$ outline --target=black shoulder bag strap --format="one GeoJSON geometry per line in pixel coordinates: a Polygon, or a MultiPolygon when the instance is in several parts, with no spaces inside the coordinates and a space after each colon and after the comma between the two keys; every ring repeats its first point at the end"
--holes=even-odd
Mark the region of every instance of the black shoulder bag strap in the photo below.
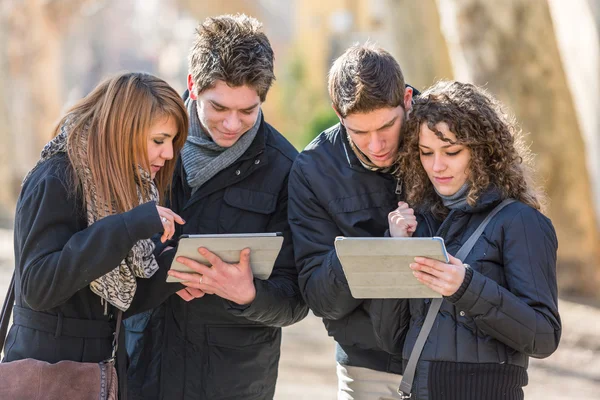
{"type": "MultiPolygon", "coordinates": [[[[416,341],[410,356],[399,387],[397,391],[401,399],[409,399],[411,396],[411,391],[417,364],[422,351],[444,298],[436,298],[432,300],[424,322],[416,341]]],[[[461,247],[455,256],[457,258],[464,261],[481,235],[488,224],[497,213],[505,207],[515,201],[514,199],[506,199],[496,206],[486,217],[465,243],[461,247]]]]}

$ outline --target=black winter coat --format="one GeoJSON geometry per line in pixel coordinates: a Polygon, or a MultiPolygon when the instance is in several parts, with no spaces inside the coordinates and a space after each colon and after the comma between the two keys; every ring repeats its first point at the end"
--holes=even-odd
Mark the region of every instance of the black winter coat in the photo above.
{"type": "MultiPolygon", "coordinates": [[[[515,202],[502,209],[490,222],[464,262],[470,266],[472,275],[453,296],[445,298],[417,365],[412,398],[419,400],[441,399],[523,398],[522,387],[527,384],[528,357],[544,358],[553,353],[559,344],[561,327],[557,304],[556,258],[557,238],[550,220],[536,210],[520,202],[515,202]]],[[[429,214],[419,215],[419,224],[414,236],[440,236],[444,238],[448,252],[454,255],[486,216],[502,200],[497,192],[491,190],[481,198],[475,209],[467,205],[460,209],[452,210],[441,225],[429,214]]],[[[425,318],[430,300],[410,299],[410,324],[405,342],[395,340],[406,328],[406,324],[400,323],[395,310],[402,301],[396,300],[377,300],[372,303],[372,315],[376,332],[382,346],[392,352],[401,352],[406,364],[425,318]]]]}
{"type": "Polygon", "coordinates": [[[297,158],[292,169],[289,186],[290,196],[289,217],[293,235],[296,260],[299,271],[299,281],[303,296],[314,314],[322,318],[329,334],[338,343],[336,361],[344,364],[400,374],[402,370],[401,357],[395,357],[385,351],[377,344],[369,314],[370,300],[353,299],[334,247],[335,236],[364,237],[382,237],[388,227],[387,214],[397,207],[397,182],[391,174],[370,171],[364,168],[350,147],[344,127],[338,124],[318,136],[297,158]]]}
{"type": "MultiPolygon", "coordinates": [[[[248,306],[239,306],[215,295],[208,295],[187,303],[176,295],[170,296],[163,309],[154,314],[159,318],[164,311],[164,339],[159,328],[153,328],[156,340],[162,341],[162,359],[160,371],[160,399],[241,399],[254,400],[273,399],[280,355],[281,328],[299,321],[307,315],[308,309],[299,291],[289,224],[287,218],[288,195],[287,188],[289,171],[297,152],[279,132],[262,120],[256,137],[246,152],[234,164],[219,172],[192,195],[181,161],[174,175],[171,208],[186,221],[185,225],[177,227],[176,235],[266,232],[283,232],[285,241],[269,280],[254,280],[257,292],[255,300],[248,306]]],[[[170,265],[175,251],[168,251],[158,260],[161,264],[170,265]]],[[[150,342],[146,348],[150,350],[153,346],[150,342]]]]}
{"type": "MultiPolygon", "coordinates": [[[[155,204],[151,202],[139,206],[128,212],[110,216],[88,226],[81,195],[72,193],[71,175],[73,170],[66,154],[59,154],[42,163],[29,178],[23,187],[17,203],[14,232],[14,240],[16,268],[14,322],[7,337],[4,361],[32,358],[53,363],[63,360],[87,362],[99,362],[111,357],[115,310],[109,306],[109,315],[105,315],[101,299],[89,289],[90,282],[116,268],[138,240],[149,238],[163,229],[155,204]]],[[[132,304],[126,314],[130,315],[144,307],[145,294],[157,281],[162,287],[167,270],[159,270],[151,279],[138,279],[138,287],[132,304]]]]}

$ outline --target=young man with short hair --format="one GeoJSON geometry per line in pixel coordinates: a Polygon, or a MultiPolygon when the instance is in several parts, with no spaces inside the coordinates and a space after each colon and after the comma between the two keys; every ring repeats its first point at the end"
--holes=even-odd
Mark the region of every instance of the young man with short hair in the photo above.
{"type": "MultiPolygon", "coordinates": [[[[377,344],[370,318],[370,300],[354,299],[351,294],[334,246],[335,236],[364,237],[382,237],[388,226],[388,214],[398,206],[400,185],[393,175],[404,123],[412,101],[413,89],[406,86],[400,66],[387,51],[370,44],[352,46],[334,62],[329,74],[329,93],[340,122],[317,136],[297,158],[292,169],[289,186],[290,196],[289,217],[293,235],[296,260],[299,270],[299,285],[305,299],[315,315],[322,317],[329,334],[335,339],[339,390],[337,399],[393,399],[400,381],[403,368],[401,355],[392,355],[382,350],[377,344]]],[[[399,315],[409,316],[406,307],[399,315]]]]}
{"type": "MultiPolygon", "coordinates": [[[[164,332],[160,325],[145,332],[151,339],[144,347],[148,351],[161,345],[160,368],[140,387],[139,375],[146,367],[143,362],[130,371],[131,382],[144,398],[160,395],[160,399],[273,399],[280,353],[281,328],[303,319],[308,311],[299,291],[287,212],[288,198],[287,185],[289,172],[297,152],[285,138],[264,120],[261,108],[273,80],[273,52],[258,20],[242,15],[225,15],[208,19],[200,25],[189,58],[188,95],[185,100],[190,117],[190,132],[174,176],[170,207],[187,222],[177,228],[176,237],[182,234],[207,234],[283,232],[284,242],[271,276],[267,281],[253,278],[247,251],[242,251],[239,264],[229,264],[210,254],[201,253],[213,262],[211,269],[187,258],[182,262],[198,273],[169,273],[186,281],[187,287],[169,298],[152,320],[164,318],[164,332]],[[159,376],[160,386],[147,384],[159,376]]],[[[161,255],[158,262],[170,266],[176,250],[169,249],[161,255]]]]}

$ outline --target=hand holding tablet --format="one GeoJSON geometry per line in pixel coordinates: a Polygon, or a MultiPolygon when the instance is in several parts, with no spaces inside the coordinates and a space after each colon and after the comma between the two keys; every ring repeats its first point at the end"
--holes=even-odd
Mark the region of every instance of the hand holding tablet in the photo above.
{"type": "MultiPolygon", "coordinates": [[[[181,235],[177,251],[170,269],[183,272],[195,272],[177,260],[178,257],[185,257],[196,261],[202,264],[210,266],[210,262],[198,252],[199,247],[204,247],[224,261],[230,263],[238,263],[241,251],[246,248],[251,249],[250,262],[253,275],[259,279],[268,279],[272,271],[276,259],[283,243],[283,235],[279,233],[251,233],[247,234],[225,234],[203,235],[181,235]]],[[[168,275],[167,282],[181,282],[181,280],[168,275]]]]}
{"type": "Polygon", "coordinates": [[[335,241],[336,253],[341,263],[353,297],[358,298],[438,298],[442,296],[420,282],[415,277],[409,265],[414,262],[414,257],[425,257],[445,262],[449,261],[443,239],[438,237],[421,238],[403,237],[337,237],[335,241]]]}

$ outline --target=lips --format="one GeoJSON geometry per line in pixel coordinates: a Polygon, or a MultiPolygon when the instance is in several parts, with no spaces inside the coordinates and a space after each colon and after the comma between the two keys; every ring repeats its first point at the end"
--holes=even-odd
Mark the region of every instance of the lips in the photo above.
{"type": "Polygon", "coordinates": [[[451,182],[452,178],[453,177],[434,177],[434,179],[438,182],[444,184],[442,183],[447,183],[451,182]]]}
{"type": "Polygon", "coordinates": [[[152,165],[151,167],[152,171],[156,173],[157,172],[162,168],[162,166],[156,165],[152,165]]]}
{"type": "Polygon", "coordinates": [[[371,153],[370,158],[377,160],[383,160],[387,159],[390,153],[389,150],[388,152],[381,155],[376,155],[372,154],[371,153]]]}
{"type": "Polygon", "coordinates": [[[239,134],[238,132],[230,133],[221,131],[221,134],[226,137],[232,137],[230,138],[238,136],[239,134]]]}

